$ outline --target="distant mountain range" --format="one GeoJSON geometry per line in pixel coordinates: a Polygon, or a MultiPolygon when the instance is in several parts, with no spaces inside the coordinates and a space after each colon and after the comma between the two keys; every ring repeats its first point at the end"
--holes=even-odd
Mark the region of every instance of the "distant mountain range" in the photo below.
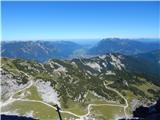
{"type": "Polygon", "coordinates": [[[76,50],[81,48],[81,45],[77,44],[73,42],[65,41],[57,41],[53,42],[45,41],[27,41],[23,42],[19,41],[20,42],[2,42],[1,48],[2,48],[1,54],[3,57],[16,58],[21,58],[29,60],[46,61],[52,58],[64,59],[68,59],[73,53],[76,50]]]}
{"type": "Polygon", "coordinates": [[[68,41],[37,41],[13,42],[2,42],[1,49],[2,47],[1,53],[2,57],[16,58],[20,58],[30,60],[35,60],[43,62],[48,60],[57,58],[58,59],[71,59],[77,57],[85,56],[86,57],[92,56],[101,55],[108,53],[121,53],[125,55],[134,55],[136,54],[148,52],[159,49],[160,45],[159,42],[155,41],[149,42],[145,42],[127,39],[111,38],[107,38],[109,39],[104,39],[94,44],[96,45],[91,44],[89,47],[88,43],[89,44],[88,42],[87,45],[83,44],[80,44],[68,41]]]}
{"type": "Polygon", "coordinates": [[[143,42],[139,40],[124,39],[114,38],[107,38],[102,40],[96,45],[90,49],[89,48],[88,54],[96,55],[100,55],[106,53],[116,53],[114,52],[121,53],[127,55],[132,55],[136,54],[143,53],[159,49],[160,42],[158,41],[149,42],[145,42],[145,39],[143,42]]]}

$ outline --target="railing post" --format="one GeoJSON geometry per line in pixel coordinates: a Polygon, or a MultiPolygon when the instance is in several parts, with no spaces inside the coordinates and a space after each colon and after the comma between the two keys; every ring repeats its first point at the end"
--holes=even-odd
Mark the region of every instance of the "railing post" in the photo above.
{"type": "Polygon", "coordinates": [[[62,120],[62,118],[60,112],[61,109],[56,103],[55,108],[56,106],[56,110],[58,113],[60,120],[62,120]]]}

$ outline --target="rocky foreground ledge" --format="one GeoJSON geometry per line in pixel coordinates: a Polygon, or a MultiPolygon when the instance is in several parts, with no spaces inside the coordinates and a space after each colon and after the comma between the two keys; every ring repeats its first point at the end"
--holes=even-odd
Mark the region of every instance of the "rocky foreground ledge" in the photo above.
{"type": "Polygon", "coordinates": [[[133,118],[129,119],[124,119],[126,118],[120,119],[118,120],[160,120],[160,97],[159,100],[156,102],[157,103],[148,107],[141,106],[134,111],[133,112],[133,118]]]}
{"type": "Polygon", "coordinates": [[[29,117],[20,116],[12,115],[7,115],[1,114],[1,120],[36,120],[38,119],[34,119],[29,117]]]}

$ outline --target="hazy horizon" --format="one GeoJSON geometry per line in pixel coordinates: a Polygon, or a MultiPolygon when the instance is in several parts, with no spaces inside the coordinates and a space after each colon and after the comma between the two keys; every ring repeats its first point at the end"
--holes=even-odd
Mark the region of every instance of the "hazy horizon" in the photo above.
{"type": "Polygon", "coordinates": [[[133,41],[146,42],[160,42],[160,38],[122,38],[112,37],[114,38],[108,37],[110,38],[106,38],[98,39],[99,38],[95,39],[90,39],[92,38],[88,39],[46,39],[32,40],[1,40],[1,42],[39,42],[37,41],[46,42],[56,42],[60,41],[73,42],[79,44],[85,45],[89,44],[87,45],[91,44],[95,44],[99,42],[104,39],[116,39],[129,40],[133,41]]]}

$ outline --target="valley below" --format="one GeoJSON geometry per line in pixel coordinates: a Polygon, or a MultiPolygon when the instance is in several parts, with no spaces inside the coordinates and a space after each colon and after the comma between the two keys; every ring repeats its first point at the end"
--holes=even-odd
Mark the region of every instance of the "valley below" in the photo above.
{"type": "Polygon", "coordinates": [[[60,111],[63,119],[70,120],[114,120],[122,118],[127,118],[132,117],[132,112],[138,107],[145,104],[147,106],[151,104],[158,99],[160,90],[160,86],[157,79],[152,80],[154,77],[144,75],[152,68],[147,69],[148,71],[142,71],[138,73],[131,69],[129,69],[133,67],[138,69],[143,64],[137,63],[134,59],[124,55],[123,54],[112,54],[107,54],[95,57],[89,58],[80,58],[69,60],[62,60],[54,59],[47,61],[49,62],[42,63],[34,61],[29,61],[21,59],[5,58],[1,58],[1,74],[2,80],[1,84],[2,88],[1,107],[1,114],[15,115],[22,116],[26,116],[42,120],[48,120],[59,119],[58,114],[54,105],[58,105],[61,109],[60,111]]]}
{"type": "Polygon", "coordinates": [[[160,120],[160,28],[160,13],[160,1],[133,1],[123,0],[125,1],[116,0],[63,0],[2,0],[1,5],[1,32],[0,55],[0,120],[160,120]]]}

